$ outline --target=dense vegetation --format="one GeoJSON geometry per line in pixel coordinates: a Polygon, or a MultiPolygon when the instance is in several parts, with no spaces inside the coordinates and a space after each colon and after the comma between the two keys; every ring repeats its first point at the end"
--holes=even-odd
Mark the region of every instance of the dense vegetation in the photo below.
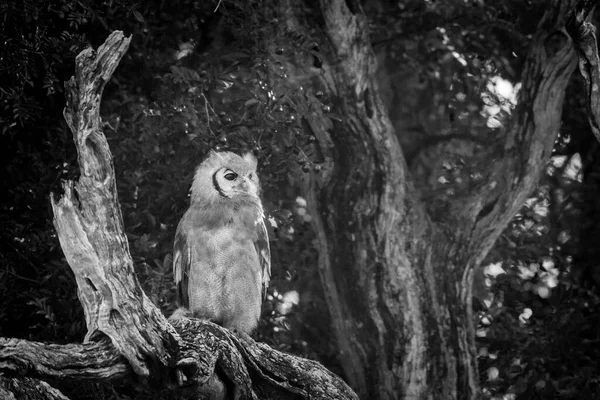
{"type": "MultiPolygon", "coordinates": [[[[121,207],[138,275],[147,294],[167,315],[175,308],[170,256],[175,227],[187,205],[187,193],[194,168],[209,148],[254,152],[259,158],[264,199],[269,218],[274,277],[257,337],[274,347],[319,360],[336,373],[343,374],[316,266],[317,253],[309,213],[297,187],[303,173],[320,171],[323,159],[314,143],[311,126],[329,126],[343,117],[321,89],[294,78],[311,71],[297,71],[298,59],[320,66],[319,44],[306,33],[299,33],[281,24],[263,2],[133,1],[10,0],[0,5],[0,81],[0,94],[4,184],[0,212],[4,228],[0,242],[0,335],[64,343],[83,340],[85,326],[72,274],[62,254],[52,223],[49,194],[59,189],[61,180],[77,176],[76,156],[70,133],[62,118],[64,81],[72,75],[75,55],[87,45],[98,46],[113,29],[133,35],[132,45],[105,92],[103,107],[104,130],[113,153],[121,207]]],[[[497,243],[475,281],[480,377],[486,396],[497,398],[594,398],[600,395],[598,340],[600,336],[600,270],[597,266],[600,149],[587,127],[581,83],[574,76],[565,101],[561,133],[545,175],[537,189],[497,243]]],[[[381,76],[384,97],[389,104],[401,104],[404,112],[393,115],[407,159],[415,175],[422,175],[430,149],[451,138],[472,140],[493,148],[493,135],[472,135],[473,130],[500,130],[514,106],[512,89],[517,86],[524,52],[544,2],[500,2],[496,4],[407,1],[393,7],[383,2],[375,6],[365,3],[365,11],[372,20],[372,44],[382,63],[397,63],[395,76],[381,76]]],[[[424,173],[434,179],[421,187],[424,198],[440,193],[452,197],[470,189],[464,175],[477,176],[478,164],[466,164],[454,151],[442,170],[424,173]]],[[[450,212],[437,200],[428,204],[432,215],[450,212]]],[[[92,398],[100,392],[83,392],[78,398],[92,398]]]]}

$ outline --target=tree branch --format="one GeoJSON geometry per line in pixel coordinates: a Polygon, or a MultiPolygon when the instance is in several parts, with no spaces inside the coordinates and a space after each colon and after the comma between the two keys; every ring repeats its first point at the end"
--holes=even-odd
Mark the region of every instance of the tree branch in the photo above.
{"type": "Polygon", "coordinates": [[[600,141],[600,61],[598,53],[597,39],[595,33],[595,27],[590,23],[586,21],[598,2],[597,0],[580,0],[570,12],[567,18],[566,28],[573,41],[579,60],[579,70],[584,80],[587,95],[588,119],[592,132],[598,141],[600,141]]]}
{"type": "Polygon", "coordinates": [[[66,85],[67,106],[64,111],[65,118],[74,136],[81,175],[77,183],[67,182],[63,183],[64,193],[58,202],[52,195],[51,201],[54,213],[54,222],[63,251],[77,281],[79,298],[83,306],[88,330],[86,341],[97,340],[107,335],[115,347],[129,362],[137,375],[144,379],[151,375],[158,381],[165,379],[169,368],[175,364],[179,338],[159,311],[143,293],[134,271],[117,196],[115,176],[110,150],[102,130],[99,112],[103,89],[128,48],[130,40],[117,31],[112,33],[97,51],[86,49],[77,56],[75,75],[66,85]]]}
{"type": "MultiPolygon", "coordinates": [[[[189,393],[205,395],[214,391],[215,371],[233,388],[236,398],[261,399],[295,398],[302,399],[358,399],[343,381],[316,362],[280,352],[264,344],[255,342],[250,338],[236,336],[233,332],[209,322],[184,318],[169,320],[182,339],[180,366],[185,369],[187,379],[182,390],[173,384],[151,396],[161,399],[168,392],[183,390],[180,394],[189,393]]],[[[127,361],[107,339],[96,343],[59,345],[32,342],[24,340],[0,338],[0,371],[44,379],[56,379],[86,381],[122,382],[134,377],[134,371],[127,361]]]]}
{"type": "Polygon", "coordinates": [[[114,382],[132,377],[132,370],[127,361],[107,339],[95,343],[56,345],[17,339],[0,338],[0,370],[43,379],[47,378],[114,382]]]}
{"type": "MultiPolygon", "coordinates": [[[[456,206],[460,211],[455,213],[467,229],[456,234],[466,236],[462,239],[469,243],[470,253],[476,255],[469,263],[479,265],[499,235],[520,208],[535,187],[544,169],[559,131],[565,90],[575,66],[574,52],[571,41],[564,28],[564,22],[570,1],[556,0],[549,4],[533,39],[521,78],[522,87],[519,93],[519,98],[512,125],[507,133],[502,156],[491,160],[488,180],[473,191],[468,201],[461,200],[456,206]]],[[[464,279],[465,287],[471,287],[468,283],[472,269],[466,268],[464,279]]]]}
{"type": "Polygon", "coordinates": [[[20,377],[8,378],[0,374],[0,398],[4,400],[14,400],[18,399],[37,400],[70,400],[58,390],[52,387],[46,382],[27,377],[20,377]]]}

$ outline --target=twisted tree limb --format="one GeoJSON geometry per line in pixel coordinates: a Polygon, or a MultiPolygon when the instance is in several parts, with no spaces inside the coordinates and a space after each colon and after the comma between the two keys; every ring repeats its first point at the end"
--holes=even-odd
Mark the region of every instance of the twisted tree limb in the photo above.
{"type": "Polygon", "coordinates": [[[597,4],[597,0],[580,0],[570,12],[567,18],[566,25],[566,29],[572,39],[579,61],[579,70],[584,80],[587,96],[588,118],[591,129],[597,140],[600,141],[600,61],[594,25],[586,21],[591,14],[597,4]]]}
{"type": "MultiPolygon", "coordinates": [[[[209,322],[192,319],[182,318],[169,320],[181,338],[180,365],[188,379],[181,388],[174,380],[149,397],[160,398],[170,395],[182,395],[192,393],[199,395],[214,394],[215,387],[220,387],[214,371],[218,370],[240,398],[253,399],[309,398],[314,399],[356,399],[357,397],[341,379],[327,370],[319,363],[277,351],[264,344],[254,342],[250,337],[241,337],[226,329],[209,322]]],[[[34,342],[25,340],[0,338],[0,371],[41,379],[59,379],[98,382],[122,383],[134,379],[134,371],[127,361],[108,340],[92,343],[59,345],[34,342]]]]}
{"type": "Polygon", "coordinates": [[[66,181],[61,199],[51,199],[55,216],[54,222],[62,248],[77,281],[79,298],[83,305],[88,331],[84,343],[62,345],[41,343],[17,339],[0,338],[0,398],[40,398],[67,399],[60,392],[38,379],[118,383],[133,382],[144,398],[186,397],[220,399],[227,398],[229,391],[237,399],[357,399],[356,394],[339,378],[315,362],[283,353],[211,323],[187,318],[182,314],[168,321],[143,292],[135,274],[118,202],[114,169],[110,150],[102,130],[99,112],[102,91],[128,47],[130,40],[117,31],[111,34],[98,50],[87,49],[77,56],[75,76],[66,84],[67,104],[64,115],[75,139],[81,175],[77,183],[66,181]]]}
{"type": "Polygon", "coordinates": [[[0,375],[0,398],[4,400],[13,400],[25,398],[35,400],[69,400],[62,393],[45,382],[35,379],[27,377],[21,378],[7,378],[0,375]]]}
{"type": "Polygon", "coordinates": [[[51,378],[56,379],[75,379],[95,381],[117,381],[132,377],[132,369],[124,358],[109,341],[105,339],[95,343],[56,345],[18,339],[0,338],[0,370],[45,379],[51,378]]]}
{"type": "Polygon", "coordinates": [[[111,153],[101,128],[100,103],[103,90],[129,46],[130,38],[125,38],[121,32],[114,32],[98,50],[86,49],[77,56],[75,74],[65,86],[67,101],[64,116],[72,132],[77,150],[80,175],[78,182],[63,182],[64,193],[58,201],[52,196],[51,200],[54,213],[54,223],[64,253],[77,281],[79,298],[84,310],[88,332],[85,339],[86,343],[107,336],[121,354],[128,360],[135,372],[142,380],[152,375],[154,379],[163,380],[168,369],[174,366],[180,339],[162,315],[143,292],[135,274],[118,202],[115,177],[111,153]]]}

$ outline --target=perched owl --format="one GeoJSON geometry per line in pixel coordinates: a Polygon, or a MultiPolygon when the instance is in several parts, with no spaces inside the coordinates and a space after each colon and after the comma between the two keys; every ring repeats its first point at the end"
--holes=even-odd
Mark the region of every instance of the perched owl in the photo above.
{"type": "Polygon", "coordinates": [[[211,152],[207,159],[198,166],[192,183],[190,205],[177,228],[174,244],[173,273],[178,289],[179,305],[190,310],[195,317],[210,320],[227,328],[249,333],[257,326],[261,311],[261,306],[270,278],[270,252],[262,205],[259,196],[259,180],[256,172],[257,160],[250,152],[242,156],[229,152],[211,152]]]}

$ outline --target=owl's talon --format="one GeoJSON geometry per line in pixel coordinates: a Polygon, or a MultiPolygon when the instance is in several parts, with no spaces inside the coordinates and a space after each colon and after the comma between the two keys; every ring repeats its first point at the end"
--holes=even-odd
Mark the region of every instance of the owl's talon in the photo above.
{"type": "Polygon", "coordinates": [[[175,373],[178,386],[184,386],[187,382],[188,380],[186,376],[181,369],[176,369],[175,373]]]}

